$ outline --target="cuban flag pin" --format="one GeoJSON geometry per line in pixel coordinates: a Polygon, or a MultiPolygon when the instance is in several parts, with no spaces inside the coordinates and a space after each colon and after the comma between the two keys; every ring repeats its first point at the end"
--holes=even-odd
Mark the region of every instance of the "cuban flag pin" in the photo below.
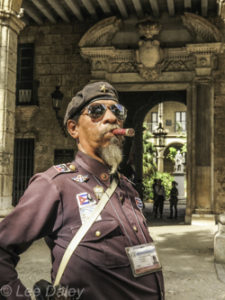
{"type": "Polygon", "coordinates": [[[138,208],[141,210],[143,209],[143,204],[142,200],[138,197],[135,197],[135,201],[138,208]]]}

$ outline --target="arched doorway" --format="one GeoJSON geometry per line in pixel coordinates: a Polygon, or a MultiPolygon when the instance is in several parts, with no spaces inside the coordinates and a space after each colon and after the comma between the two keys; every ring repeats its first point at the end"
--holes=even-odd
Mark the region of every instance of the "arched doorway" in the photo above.
{"type": "MultiPolygon", "coordinates": [[[[121,101],[130,109],[126,126],[135,127],[136,135],[134,139],[135,151],[135,161],[137,177],[137,186],[141,193],[142,167],[141,161],[142,153],[142,125],[146,112],[155,105],[165,100],[170,101],[183,101],[187,106],[187,129],[188,135],[187,146],[188,150],[187,163],[187,192],[186,223],[191,223],[193,214],[212,215],[215,210],[213,172],[214,164],[213,155],[214,151],[213,136],[213,114],[214,92],[213,69],[216,68],[215,59],[221,51],[220,35],[217,28],[205,19],[186,14],[185,18],[177,19],[174,25],[173,33],[170,37],[174,43],[168,43],[166,21],[169,25],[170,20],[159,19],[155,26],[151,27],[152,23],[146,23],[138,27],[139,22],[133,19],[130,23],[122,22],[116,18],[111,18],[101,21],[94,26],[94,30],[89,30],[80,41],[81,52],[82,56],[91,62],[92,72],[92,80],[106,80],[112,83],[120,93],[121,101]],[[184,20],[192,21],[193,29],[199,21],[205,24],[205,34],[210,27],[215,33],[207,41],[202,35],[202,40],[198,43],[190,36],[184,20]],[[129,32],[133,34],[129,34],[130,40],[122,47],[115,43],[122,34],[129,32]],[[184,37],[185,41],[178,45],[176,38],[181,25],[185,33],[184,37]],[[152,31],[152,35],[146,37],[147,45],[143,40],[141,34],[145,35],[148,29],[154,27],[158,30],[152,31]],[[138,29],[142,28],[144,31],[137,33],[138,29]],[[111,33],[113,27],[114,33],[113,39],[111,33]],[[161,31],[158,37],[152,37],[161,31]],[[158,25],[161,21],[163,26],[158,25]]],[[[127,155],[132,142],[127,142],[125,149],[125,155],[127,155]]]]}

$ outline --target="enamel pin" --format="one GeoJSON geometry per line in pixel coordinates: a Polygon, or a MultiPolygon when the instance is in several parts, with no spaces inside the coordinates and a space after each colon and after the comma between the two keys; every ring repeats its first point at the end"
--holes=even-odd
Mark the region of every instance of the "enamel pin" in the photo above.
{"type": "Polygon", "coordinates": [[[104,192],[104,188],[102,186],[98,185],[96,186],[95,186],[93,190],[95,195],[98,200],[101,198],[104,192]]]}
{"type": "MultiPolygon", "coordinates": [[[[89,219],[91,215],[95,209],[97,204],[96,205],[96,200],[92,199],[90,194],[86,193],[88,192],[84,192],[76,195],[80,216],[82,224],[85,224],[89,219]]],[[[96,220],[97,221],[101,220],[101,216],[100,214],[96,220]]]]}
{"type": "Polygon", "coordinates": [[[141,199],[137,197],[135,197],[135,201],[138,208],[141,210],[143,209],[143,203],[141,199]]]}
{"type": "Polygon", "coordinates": [[[89,176],[87,175],[82,175],[80,174],[72,178],[73,181],[80,182],[80,183],[87,182],[89,180],[89,176]]]}
{"type": "Polygon", "coordinates": [[[54,167],[58,172],[63,173],[71,172],[71,169],[65,164],[58,164],[60,165],[55,165],[54,167]]]}
{"type": "Polygon", "coordinates": [[[90,194],[86,193],[88,192],[82,192],[84,193],[77,194],[76,197],[78,202],[78,206],[81,208],[85,206],[96,204],[96,201],[91,198],[90,194]]]}

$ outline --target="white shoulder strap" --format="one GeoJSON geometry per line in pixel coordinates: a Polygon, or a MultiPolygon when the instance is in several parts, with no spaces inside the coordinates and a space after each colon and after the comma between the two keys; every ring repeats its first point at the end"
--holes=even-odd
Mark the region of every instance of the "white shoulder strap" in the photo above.
{"type": "Polygon", "coordinates": [[[70,259],[73,253],[87,232],[91,227],[94,222],[98,217],[110,198],[117,186],[117,180],[114,178],[110,186],[105,192],[102,196],[95,208],[90,217],[79,229],[69,244],[64,254],[59,267],[54,284],[54,286],[55,286],[59,285],[61,278],[70,259]]]}

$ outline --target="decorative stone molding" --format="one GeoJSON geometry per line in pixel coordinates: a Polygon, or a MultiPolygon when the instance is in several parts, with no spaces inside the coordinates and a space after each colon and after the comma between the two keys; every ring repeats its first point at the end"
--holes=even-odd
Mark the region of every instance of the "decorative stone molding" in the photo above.
{"type": "Polygon", "coordinates": [[[221,36],[220,32],[216,26],[209,22],[204,18],[195,14],[185,12],[183,17],[182,18],[183,23],[190,33],[195,41],[210,42],[217,42],[221,41],[221,36]]]}
{"type": "Polygon", "coordinates": [[[186,50],[188,54],[193,53],[201,53],[206,54],[217,53],[215,54],[222,53],[224,50],[224,44],[220,42],[216,43],[205,43],[191,44],[187,44],[186,47],[187,50],[186,50]]]}
{"type": "Polygon", "coordinates": [[[111,45],[111,41],[116,32],[119,31],[122,22],[121,20],[116,18],[117,17],[111,17],[102,20],[96,24],[87,31],[82,38],[79,43],[79,47],[100,46],[107,46],[111,45]]]}
{"type": "Polygon", "coordinates": [[[187,52],[191,54],[195,57],[195,71],[197,76],[204,77],[210,76],[212,75],[212,71],[216,69],[217,65],[217,57],[216,55],[223,52],[223,44],[221,43],[208,43],[206,44],[191,44],[187,45],[187,52]]]}
{"type": "Polygon", "coordinates": [[[164,54],[162,49],[160,47],[160,42],[157,40],[153,40],[154,36],[159,34],[162,27],[158,22],[154,22],[151,20],[147,20],[138,23],[138,26],[140,35],[145,37],[145,39],[141,39],[138,44],[139,48],[136,52],[137,66],[140,74],[143,78],[148,80],[150,79],[155,80],[161,73],[163,65],[164,54]]]}
{"type": "MultiPolygon", "coordinates": [[[[186,78],[196,75],[202,78],[207,78],[212,76],[217,67],[217,55],[224,52],[225,45],[221,42],[199,43],[188,44],[184,47],[178,48],[166,48],[162,50],[158,40],[154,39],[154,35],[159,33],[162,27],[153,22],[147,23],[139,22],[140,35],[146,37],[140,40],[137,46],[138,50],[132,49],[118,49],[110,45],[112,37],[119,29],[122,21],[112,17],[98,23],[93,27],[84,35],[79,43],[81,54],[84,58],[90,61],[92,69],[92,75],[93,79],[107,79],[110,74],[123,73],[125,74],[132,73],[140,77],[140,80],[156,81],[165,80],[164,73],[175,72],[184,72],[186,78]],[[108,30],[113,27],[113,35],[108,30]]],[[[187,24],[191,20],[195,20],[196,24],[200,24],[198,30],[203,38],[205,33],[209,28],[209,35],[211,40],[219,40],[220,34],[216,27],[201,17],[190,14],[185,14],[187,24]]]]}
{"type": "Polygon", "coordinates": [[[15,31],[17,35],[18,35],[20,31],[24,28],[25,24],[15,12],[15,11],[4,10],[0,10],[0,26],[6,26],[10,28],[14,31],[15,31]]]}

